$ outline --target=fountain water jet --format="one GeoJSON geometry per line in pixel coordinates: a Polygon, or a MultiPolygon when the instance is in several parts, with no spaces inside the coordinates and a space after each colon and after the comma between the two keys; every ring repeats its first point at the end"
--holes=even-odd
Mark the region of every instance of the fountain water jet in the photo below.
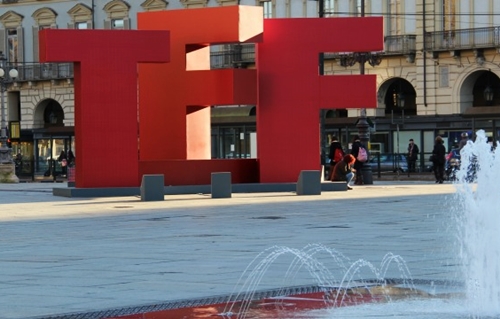
{"type": "MultiPolygon", "coordinates": [[[[175,308],[163,318],[171,318],[276,319],[298,319],[367,318],[463,319],[500,318],[500,246],[497,239],[500,226],[500,207],[494,190],[500,177],[500,157],[488,143],[484,131],[478,131],[475,143],[471,142],[463,149],[461,170],[457,173],[456,192],[452,197],[453,201],[450,212],[456,220],[453,231],[457,238],[458,256],[462,260],[464,284],[446,278],[441,280],[413,279],[404,261],[399,255],[387,254],[378,267],[363,259],[352,262],[338,251],[319,244],[309,244],[302,249],[274,246],[260,253],[247,267],[241,276],[231,296],[222,299],[196,300],[191,308],[175,308]],[[282,288],[266,291],[257,289],[274,263],[280,269],[273,275],[282,277],[282,288]],[[317,286],[292,286],[304,273],[308,274],[308,284],[313,279],[317,286]],[[278,258],[293,255],[291,263],[284,263],[278,258]],[[325,253],[332,264],[327,262],[320,253],[325,253]],[[397,265],[396,274],[390,265],[397,265]],[[395,280],[386,276],[400,276],[395,280]]],[[[451,266],[445,263],[444,267],[451,266]]]]}
{"type": "MultiPolygon", "coordinates": [[[[221,315],[228,318],[244,319],[255,302],[257,288],[269,268],[280,256],[290,254],[294,257],[283,278],[284,287],[290,286],[299,271],[304,267],[324,293],[322,299],[315,298],[316,302],[324,303],[323,307],[334,307],[349,306],[366,302],[381,301],[387,301],[393,297],[420,296],[425,294],[416,290],[410,273],[404,261],[400,256],[389,253],[383,258],[380,267],[376,267],[366,260],[358,260],[353,263],[347,257],[335,250],[319,244],[310,244],[301,249],[297,249],[281,246],[274,246],[265,250],[255,257],[242,274],[228,303],[221,315]],[[388,285],[385,277],[392,263],[397,265],[397,272],[400,276],[399,287],[388,285]],[[326,252],[334,263],[333,267],[328,267],[316,257],[319,252],[326,252]],[[363,279],[360,269],[366,269],[375,279],[363,279]],[[334,271],[344,275],[341,280],[337,280],[333,274],[334,271]]],[[[270,298],[262,303],[274,307],[279,308],[288,302],[300,300],[301,297],[291,297],[285,293],[281,294],[278,292],[277,297],[270,298]]]]}
{"type": "Polygon", "coordinates": [[[463,266],[464,278],[466,286],[466,298],[468,307],[475,316],[500,316],[500,207],[498,203],[498,194],[495,190],[500,180],[500,157],[498,148],[488,143],[485,132],[481,130],[476,133],[476,140],[467,144],[461,151],[461,168],[457,175],[458,179],[455,211],[458,229],[458,239],[460,246],[460,255],[463,266]]]}
{"type": "MultiPolygon", "coordinates": [[[[296,258],[287,271],[284,282],[294,278],[299,269],[305,266],[311,274],[316,276],[317,283],[326,287],[338,287],[330,293],[330,304],[334,306],[342,306],[348,290],[354,291],[349,283],[367,283],[363,279],[358,277],[360,268],[369,268],[384,291],[384,280],[390,263],[396,262],[404,285],[414,292],[413,296],[424,296],[437,298],[421,300],[407,300],[384,305],[368,304],[356,307],[335,308],[336,315],[329,316],[319,315],[311,318],[329,318],[339,316],[338,311],[356,314],[359,317],[368,318],[380,315],[376,308],[384,309],[382,313],[398,313],[402,309],[400,316],[406,318],[434,318],[438,316],[445,318],[473,318],[498,317],[500,313],[500,207],[498,203],[498,195],[494,191],[500,179],[500,159],[498,147],[488,144],[485,131],[478,131],[474,142],[469,142],[461,152],[461,167],[457,175],[456,187],[458,192],[453,196],[452,213],[456,220],[458,249],[463,269],[462,277],[465,286],[458,291],[452,289],[440,294],[422,294],[415,289],[410,273],[401,257],[387,254],[378,269],[368,262],[361,259],[350,264],[349,259],[335,251],[320,245],[308,245],[302,250],[274,247],[262,254],[269,253],[255,268],[249,278],[255,276],[258,280],[253,280],[252,284],[258,284],[271,262],[281,255],[287,253],[295,254],[296,258]],[[333,270],[315,261],[313,256],[321,251],[329,251],[335,258],[339,269],[344,275],[340,281],[336,281],[332,274],[333,270]],[[318,268],[325,274],[317,275],[318,268]],[[410,309],[415,309],[415,315],[411,315],[410,309]]],[[[373,287],[368,286],[368,293],[373,293],[373,287]]],[[[386,294],[385,299],[391,299],[390,294],[386,294]]],[[[258,256],[255,261],[263,256],[258,256]]],[[[252,295],[246,295],[244,299],[252,295]]]]}

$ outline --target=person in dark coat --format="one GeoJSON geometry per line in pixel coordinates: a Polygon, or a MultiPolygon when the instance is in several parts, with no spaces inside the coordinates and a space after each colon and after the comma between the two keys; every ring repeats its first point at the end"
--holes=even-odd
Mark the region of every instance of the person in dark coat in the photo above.
{"type": "Polygon", "coordinates": [[[354,168],[356,174],[355,185],[362,185],[364,184],[361,170],[363,166],[363,162],[358,161],[357,159],[359,151],[359,149],[362,145],[366,150],[366,147],[361,143],[359,135],[355,135],[353,139],[353,141],[351,151],[351,155],[353,155],[355,159],[354,168]]]}
{"type": "Polygon", "coordinates": [[[432,155],[433,169],[436,180],[435,182],[440,184],[443,183],[444,177],[444,169],[446,158],[445,160],[446,152],[445,147],[444,147],[442,138],[438,135],[435,140],[434,149],[433,147],[432,155]]]}
{"type": "Polygon", "coordinates": [[[66,175],[67,173],[67,156],[64,150],[62,150],[57,160],[61,164],[62,174],[62,175],[66,175]]]}
{"type": "Polygon", "coordinates": [[[417,145],[415,144],[413,139],[411,139],[409,140],[408,151],[408,167],[410,172],[415,172],[417,157],[418,157],[419,149],[417,145]]]}
{"type": "Polygon", "coordinates": [[[348,154],[343,157],[343,159],[334,166],[333,171],[332,177],[331,181],[346,181],[347,185],[347,189],[349,190],[353,189],[349,186],[349,184],[352,180],[354,176],[354,175],[351,170],[351,166],[355,163],[355,159],[352,154],[348,154]]]}
{"type": "Polygon", "coordinates": [[[463,132],[461,135],[461,139],[459,143],[459,151],[461,151],[464,146],[467,145],[467,144],[469,140],[469,136],[467,132],[463,132]]]}
{"type": "Polygon", "coordinates": [[[67,154],[67,156],[68,166],[70,167],[74,166],[75,162],[75,157],[72,151],[73,150],[69,150],[67,154]]]}
{"type": "Polygon", "coordinates": [[[341,144],[336,136],[332,136],[331,138],[331,142],[329,152],[330,165],[329,174],[329,180],[332,180],[333,171],[336,164],[341,161],[335,159],[335,154],[337,150],[341,150],[342,157],[345,155],[341,144]]]}

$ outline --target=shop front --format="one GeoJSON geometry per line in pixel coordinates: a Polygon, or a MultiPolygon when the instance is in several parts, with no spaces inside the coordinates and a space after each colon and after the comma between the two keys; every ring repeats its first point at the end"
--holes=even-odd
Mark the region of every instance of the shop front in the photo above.
{"type": "Polygon", "coordinates": [[[54,128],[35,130],[33,132],[33,148],[34,152],[33,161],[33,177],[53,177],[60,176],[65,177],[62,161],[58,160],[63,151],[66,155],[70,149],[76,157],[75,148],[75,143],[73,127],[52,127],[54,128]]]}

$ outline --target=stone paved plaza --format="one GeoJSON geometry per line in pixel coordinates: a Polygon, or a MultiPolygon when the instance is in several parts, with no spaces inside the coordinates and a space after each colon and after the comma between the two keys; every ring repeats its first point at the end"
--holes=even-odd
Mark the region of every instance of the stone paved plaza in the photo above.
{"type": "MultiPolygon", "coordinates": [[[[449,208],[455,188],[449,184],[438,185],[431,182],[393,181],[355,187],[353,191],[325,192],[318,196],[298,196],[293,193],[234,194],[231,199],[213,199],[207,194],[166,196],[163,202],[143,202],[137,197],[89,198],[65,198],[52,196],[53,184],[36,183],[0,184],[0,318],[18,319],[141,305],[179,299],[219,295],[233,292],[240,277],[256,256],[274,251],[276,246],[299,250],[309,244],[320,244],[341,253],[353,261],[361,259],[378,266],[386,253],[401,255],[414,279],[454,280],[458,270],[453,247],[454,233],[449,208]]],[[[292,279],[283,280],[293,257],[285,254],[270,265],[258,289],[278,288],[284,285],[306,285],[316,283],[307,271],[301,271],[292,279]]],[[[340,280],[344,274],[326,253],[314,255],[340,280]]],[[[385,276],[391,278],[401,276],[396,267],[392,267],[385,276]]],[[[361,275],[367,278],[376,277],[366,268],[361,275]]]]}

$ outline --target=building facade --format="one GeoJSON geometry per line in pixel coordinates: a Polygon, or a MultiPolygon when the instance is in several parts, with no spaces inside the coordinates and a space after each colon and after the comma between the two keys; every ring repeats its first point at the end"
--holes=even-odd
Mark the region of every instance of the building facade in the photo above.
{"type": "MultiPolygon", "coordinates": [[[[409,139],[413,138],[423,152],[431,152],[436,135],[442,136],[448,151],[459,142],[461,133],[466,132],[472,136],[476,130],[484,129],[493,140],[499,140],[500,96],[499,41],[500,3],[496,1],[462,0],[439,0],[373,1],[365,0],[365,15],[381,15],[385,17],[384,51],[379,53],[367,53],[361,60],[359,54],[332,54],[325,64],[325,74],[359,74],[359,60],[366,61],[366,73],[377,75],[378,108],[366,110],[373,125],[371,137],[372,151],[405,153],[407,149],[409,139]]],[[[331,112],[332,119],[326,118],[327,130],[345,137],[347,143],[352,132],[348,134],[350,119],[359,117],[359,110],[348,110],[346,119],[339,111],[331,112]]],[[[334,1],[331,16],[343,14],[345,7],[341,6],[342,1],[334,1]]],[[[424,166],[425,158],[422,154],[420,164],[424,166]]]]}
{"type": "MultiPolygon", "coordinates": [[[[475,131],[482,129],[496,142],[500,136],[500,71],[499,67],[500,25],[500,2],[488,0],[324,0],[319,7],[318,16],[326,18],[352,16],[384,16],[384,50],[380,52],[325,52],[322,72],[326,75],[359,74],[362,63],[365,74],[377,75],[377,108],[365,110],[370,124],[370,147],[373,154],[406,153],[409,139],[413,138],[421,151],[418,163],[421,170],[425,169],[430,163],[426,160],[433,147],[435,136],[440,135],[444,139],[447,150],[454,148],[459,141],[461,133],[466,132],[473,138],[475,131]]],[[[325,155],[332,135],[339,137],[344,147],[348,149],[353,136],[358,134],[357,123],[361,114],[359,109],[324,110],[320,116],[323,120],[323,151],[325,155]]],[[[233,135],[232,141],[237,145],[239,132],[252,130],[252,119],[235,118],[232,122],[241,121],[241,126],[234,128],[220,121],[224,134],[233,135]]],[[[232,148],[222,145],[219,155],[223,153],[233,155],[232,148]]]]}
{"type": "MultiPolygon", "coordinates": [[[[413,138],[423,152],[431,152],[435,135],[442,135],[449,150],[458,141],[461,133],[483,129],[496,141],[500,136],[500,75],[498,50],[500,46],[500,2],[491,0],[296,0],[285,1],[235,0],[180,0],[176,1],[152,0],[139,1],[63,0],[3,0],[0,5],[0,48],[9,67],[15,67],[20,75],[9,85],[5,99],[10,141],[14,152],[23,154],[23,173],[36,175],[51,174],[54,169],[58,170],[57,156],[63,150],[74,150],[74,97],[72,64],[63,63],[38,63],[38,30],[46,28],[97,29],[135,29],[137,12],[234,5],[263,5],[265,18],[308,17],[330,18],[366,15],[384,17],[384,50],[380,52],[357,53],[351,52],[325,52],[320,62],[324,75],[359,74],[362,63],[366,74],[377,74],[378,108],[366,110],[371,127],[370,146],[373,153],[405,153],[409,138],[413,138]]],[[[215,107],[212,113],[212,158],[225,158],[256,157],[256,143],[255,106],[215,107]]],[[[361,110],[338,109],[321,112],[323,148],[327,148],[331,135],[339,136],[346,149],[357,130],[356,126],[361,110]]],[[[214,68],[236,67],[255,68],[255,51],[252,45],[229,44],[212,47],[211,63],[214,68]]],[[[421,167],[425,166],[425,157],[422,153],[419,162],[421,167]]]]}

